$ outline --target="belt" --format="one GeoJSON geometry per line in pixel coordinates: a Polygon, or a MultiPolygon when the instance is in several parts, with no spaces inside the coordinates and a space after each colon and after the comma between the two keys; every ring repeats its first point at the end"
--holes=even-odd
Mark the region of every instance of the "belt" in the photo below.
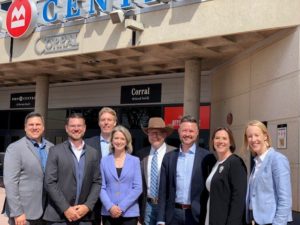
{"type": "Polygon", "coordinates": [[[153,198],[147,197],[147,202],[151,203],[152,204],[158,204],[158,198],[153,198]]]}
{"type": "Polygon", "coordinates": [[[182,209],[191,209],[191,205],[189,204],[185,204],[175,203],[175,208],[182,209]]]}

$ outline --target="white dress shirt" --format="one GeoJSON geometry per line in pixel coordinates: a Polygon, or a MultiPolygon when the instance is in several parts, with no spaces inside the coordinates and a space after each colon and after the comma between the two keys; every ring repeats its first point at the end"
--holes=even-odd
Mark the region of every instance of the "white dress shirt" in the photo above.
{"type": "Polygon", "coordinates": [[[148,157],[147,172],[148,175],[147,180],[147,193],[149,197],[151,197],[150,192],[151,174],[151,164],[154,153],[156,151],[158,152],[157,158],[158,160],[158,175],[159,173],[158,182],[159,185],[160,178],[160,174],[162,161],[164,156],[166,152],[166,143],[164,143],[156,150],[155,149],[151,147],[150,153],[148,157]]]}

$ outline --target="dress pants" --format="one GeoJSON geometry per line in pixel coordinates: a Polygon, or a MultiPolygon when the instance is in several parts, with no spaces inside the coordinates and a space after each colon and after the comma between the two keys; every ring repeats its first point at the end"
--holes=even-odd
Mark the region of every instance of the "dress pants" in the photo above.
{"type": "Polygon", "coordinates": [[[137,225],[138,222],[138,218],[136,217],[125,217],[113,218],[109,216],[102,216],[102,219],[103,225],[137,225]]]}
{"type": "Polygon", "coordinates": [[[92,222],[90,221],[77,221],[73,222],[48,222],[47,225],[92,225],[92,222]]]}
{"type": "Polygon", "coordinates": [[[156,225],[157,223],[158,206],[157,204],[154,204],[150,202],[147,202],[146,205],[144,220],[144,225],[156,225]]]}
{"type": "Polygon", "coordinates": [[[174,215],[172,220],[170,224],[166,224],[169,225],[198,225],[199,223],[194,220],[191,209],[183,209],[175,208],[174,212],[173,216],[174,215]]]}
{"type": "MultiPolygon", "coordinates": [[[[27,220],[26,225],[47,225],[47,222],[41,219],[37,219],[39,220],[27,220]]],[[[10,225],[15,225],[15,221],[14,218],[9,218],[8,222],[9,224],[10,225]]]]}

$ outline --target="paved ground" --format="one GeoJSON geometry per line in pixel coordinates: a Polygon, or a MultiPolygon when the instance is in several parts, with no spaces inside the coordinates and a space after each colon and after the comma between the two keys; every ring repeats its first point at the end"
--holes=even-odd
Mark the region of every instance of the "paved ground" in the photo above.
{"type": "MultiPolygon", "coordinates": [[[[292,225],[300,225],[300,212],[295,212],[293,213],[294,223],[293,221],[292,225]]],[[[5,196],[5,192],[3,188],[0,188],[0,209],[2,212],[2,207],[4,202],[5,196]]],[[[8,225],[7,219],[8,218],[1,214],[0,215],[0,225],[8,225]]]]}
{"type": "MultiPolygon", "coordinates": [[[[0,188],[0,211],[2,211],[2,209],[5,197],[5,192],[3,188],[0,188]]],[[[0,214],[0,225],[8,225],[8,221],[7,223],[8,220],[7,217],[6,217],[2,214],[0,214]]]]}

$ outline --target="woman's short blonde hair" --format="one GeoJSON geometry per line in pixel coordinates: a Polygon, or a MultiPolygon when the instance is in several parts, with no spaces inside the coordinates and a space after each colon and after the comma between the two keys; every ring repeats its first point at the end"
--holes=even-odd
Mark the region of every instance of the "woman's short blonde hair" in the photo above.
{"type": "MultiPolygon", "coordinates": [[[[249,146],[247,135],[246,133],[249,126],[255,126],[259,128],[266,137],[266,140],[265,140],[267,148],[271,147],[271,138],[266,126],[261,121],[255,120],[251,120],[253,121],[249,121],[246,125],[244,133],[244,146],[246,150],[247,148],[248,150],[249,146]]],[[[253,152],[252,149],[250,149],[252,153],[252,154],[256,155],[257,154],[253,152]]]]}
{"type": "Polygon", "coordinates": [[[114,150],[114,148],[112,144],[113,137],[116,132],[121,132],[125,137],[127,143],[125,149],[127,153],[131,154],[133,150],[132,143],[132,137],[128,129],[121,125],[119,125],[115,127],[112,131],[110,138],[110,150],[113,154],[114,150]]]}

